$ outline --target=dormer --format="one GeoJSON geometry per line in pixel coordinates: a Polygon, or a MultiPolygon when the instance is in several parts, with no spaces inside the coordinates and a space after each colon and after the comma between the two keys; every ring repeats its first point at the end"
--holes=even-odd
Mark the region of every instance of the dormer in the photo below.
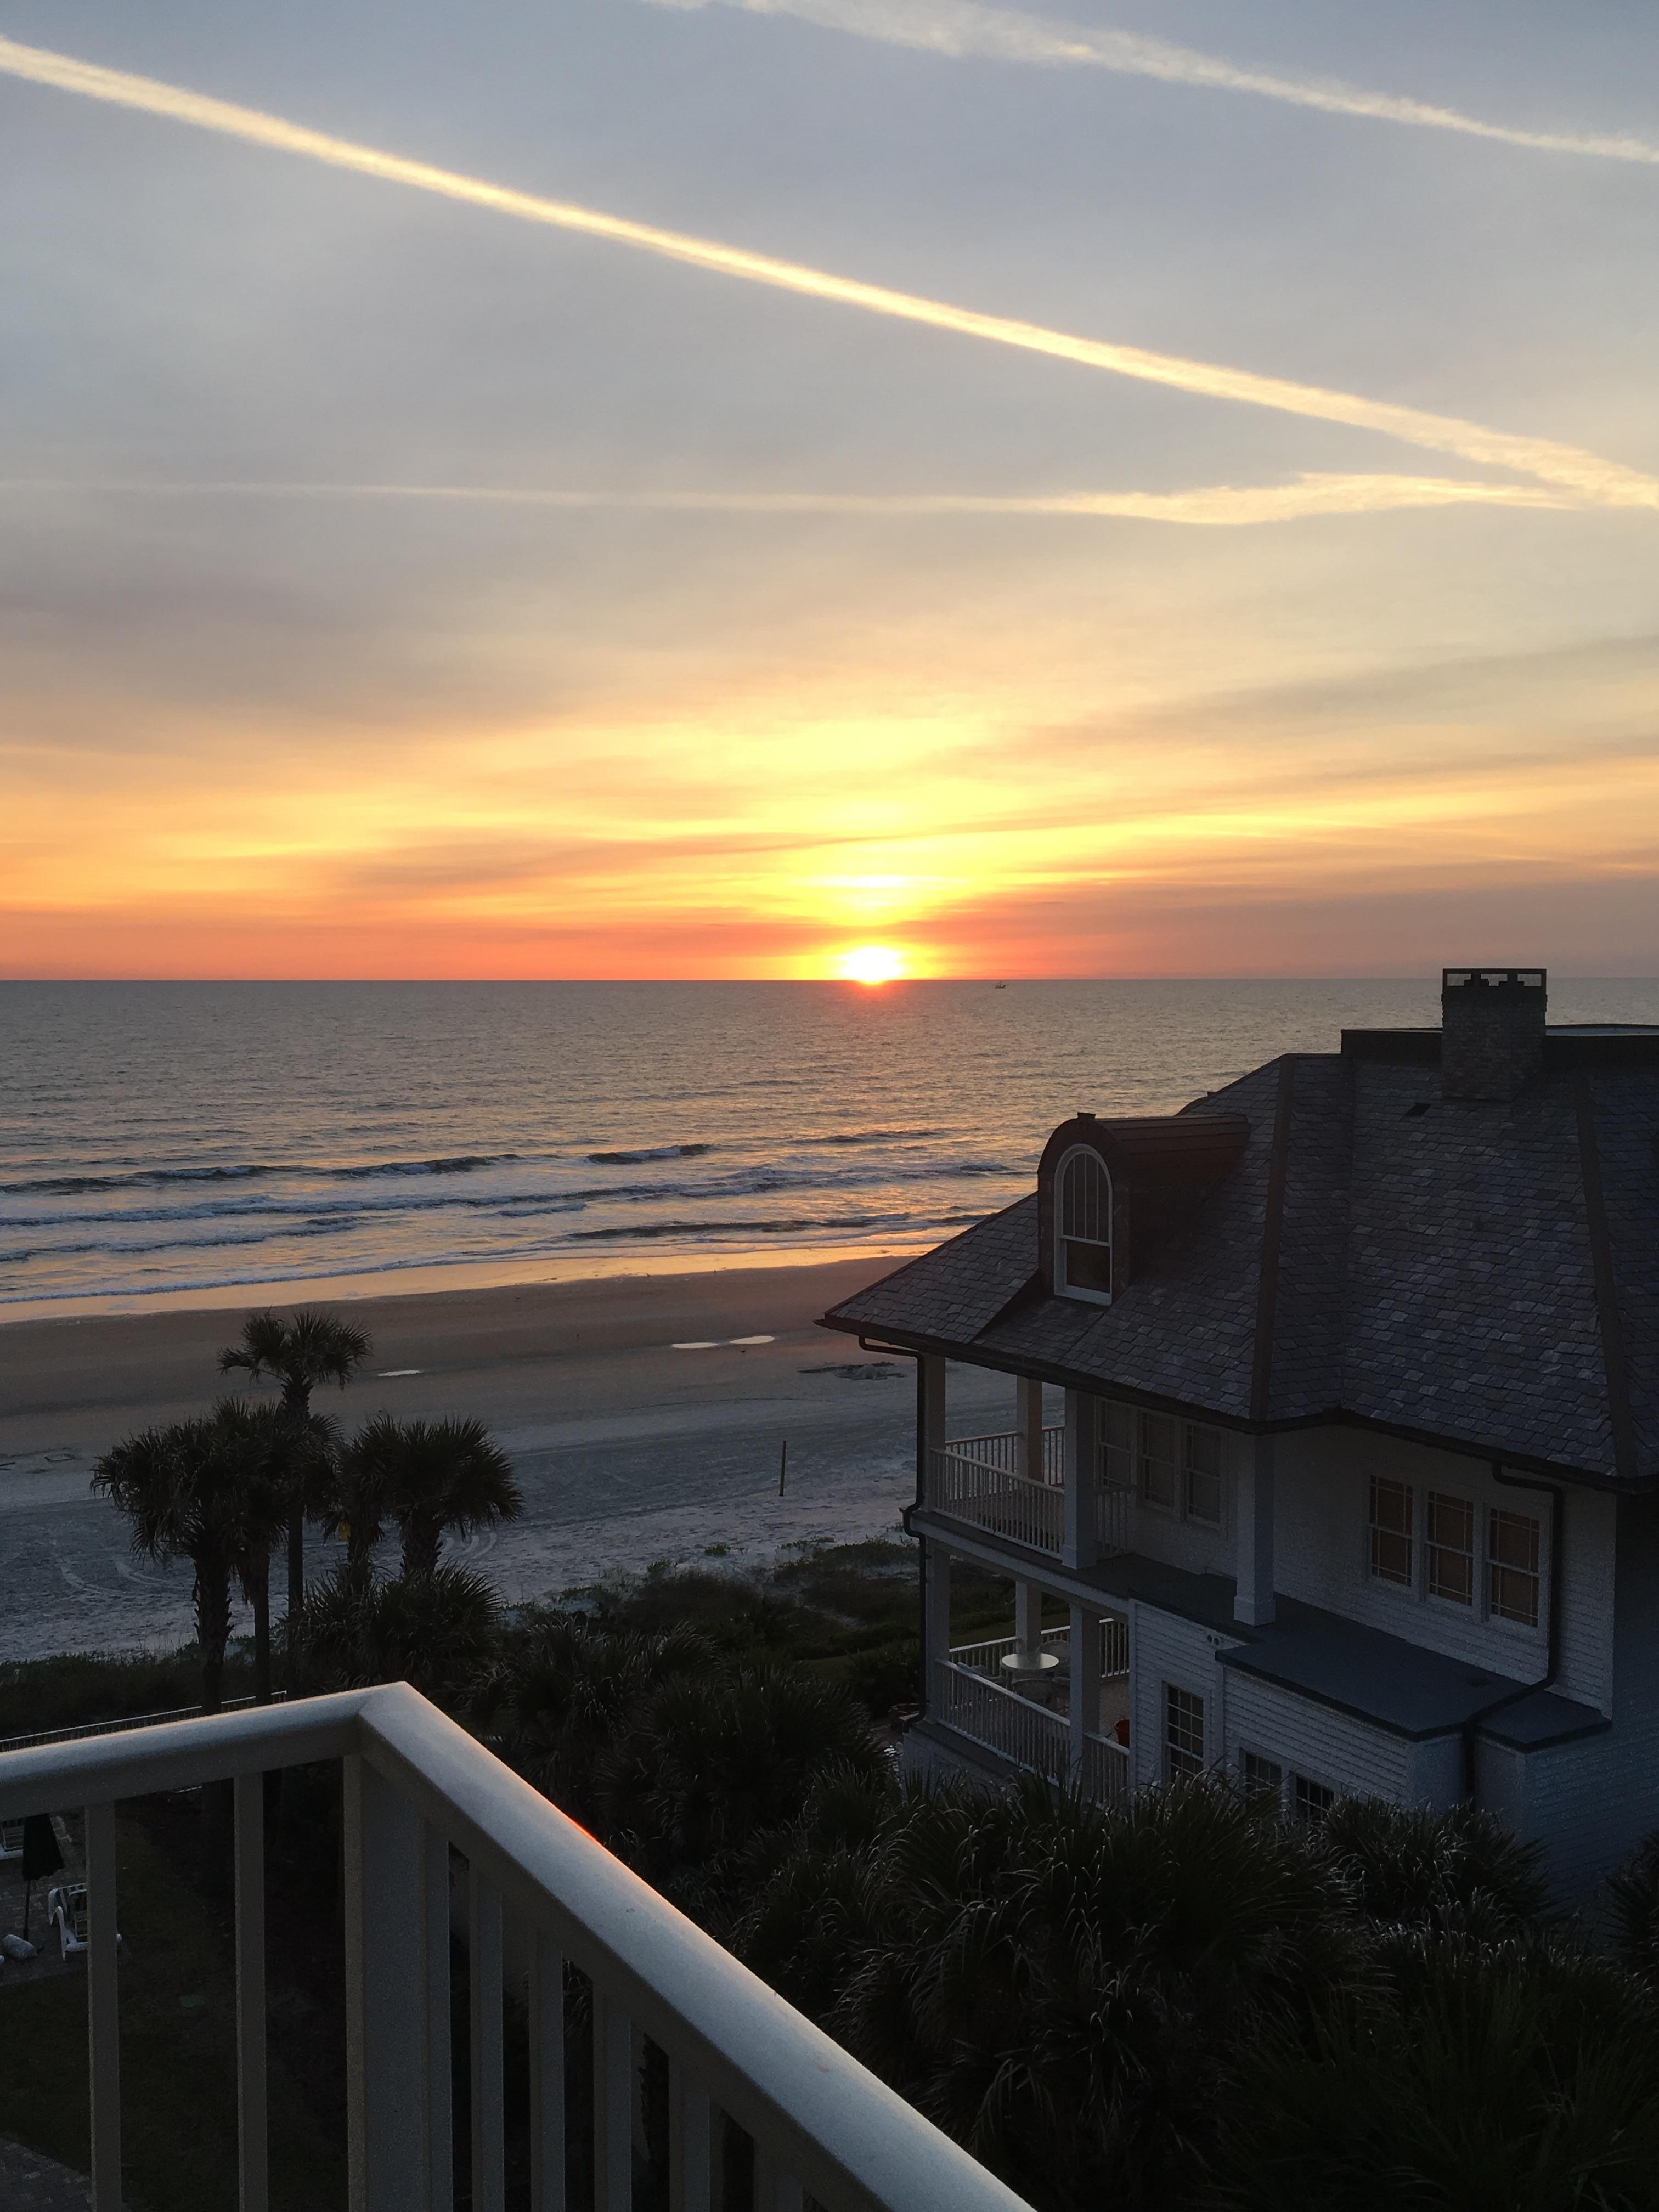
{"type": "Polygon", "coordinates": [[[1238,1114],[1199,1114],[1105,1120],[1084,1112],[1055,1130],[1045,1147],[1039,1170],[1039,1266],[1042,1282],[1054,1295],[1091,1304],[1109,1305],[1137,1279],[1151,1271],[1158,1249],[1181,1232],[1242,1154],[1249,1133],[1249,1121],[1238,1114]]]}

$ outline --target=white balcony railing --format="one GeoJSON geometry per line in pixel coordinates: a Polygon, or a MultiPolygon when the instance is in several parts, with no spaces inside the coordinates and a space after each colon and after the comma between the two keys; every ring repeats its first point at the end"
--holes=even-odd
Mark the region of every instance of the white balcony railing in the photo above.
{"type": "Polygon", "coordinates": [[[1084,1795],[1099,1805],[1115,1805],[1126,1801],[1130,1793],[1128,1753],[1127,1747],[1112,1740],[1091,1733],[1085,1735],[1079,1784],[1084,1795]]]}
{"type": "MultiPolygon", "coordinates": [[[[933,1510],[1058,1558],[1065,1543],[1064,1430],[1054,1425],[1043,1431],[1043,1467],[1040,1480],[1021,1467],[1023,1438],[1015,1431],[953,1440],[928,1452],[924,1503],[933,1510]]],[[[1097,1492],[1097,1544],[1101,1558],[1120,1555],[1131,1550],[1133,1492],[1101,1480],[1097,1492]]]]}
{"type": "Polygon", "coordinates": [[[1062,1784],[1067,1779],[1071,1765],[1069,1726],[1066,1719],[1039,1704],[953,1662],[934,1662],[931,1716],[955,1731],[1020,1766],[1062,1784]]]}
{"type": "Polygon", "coordinates": [[[942,1513],[1058,1558],[1065,1534],[1065,1496],[1061,1475],[1048,1476],[1047,1466],[1060,1455],[1050,1450],[1050,1438],[1060,1438],[1060,1431],[1047,1431],[1044,1438],[1045,1474],[1040,1480],[1020,1472],[1018,1459],[1019,1437],[1010,1435],[959,1439],[928,1453],[925,1498],[927,1505],[942,1513]]]}
{"type": "MultiPolygon", "coordinates": [[[[467,1862],[472,2202],[477,2212],[500,2212],[503,2201],[503,1911],[526,1931],[530,2060],[531,2201],[537,2212],[564,2207],[564,1960],[592,1983],[595,2212],[632,2212],[637,2033],[667,2053],[670,2086],[670,2201],[676,2212],[710,2212],[715,2109],[729,2115],[756,2142],[756,2212],[800,2212],[808,2194],[830,2212],[1029,2212],[1018,2198],[436,1709],[401,1684],[10,1753],[0,1758],[0,1817],[84,1807],[89,1916],[88,1971],[94,2212],[117,2212],[121,2202],[115,1802],[234,1777],[237,2039],[241,2212],[266,2212],[263,1772],[292,1764],[343,1760],[349,2201],[352,2212],[448,2212],[453,2201],[449,2027],[451,1847],[467,1862]]],[[[180,2126],[187,2124],[188,2084],[180,2082],[180,2126]]]]}
{"type": "MultiPolygon", "coordinates": [[[[1100,1671],[1103,1680],[1127,1676],[1128,1670],[1128,1626],[1126,1620],[1108,1614],[1100,1620],[1101,1655],[1100,1671]]],[[[952,1647],[948,1656],[955,1664],[995,1676],[1004,1657],[1018,1647],[1018,1638],[1012,1636],[960,1647],[952,1647]]],[[[1070,1627],[1060,1626],[1044,1631],[1041,1638],[1042,1648],[1065,1660],[1069,1651],[1070,1627]]]]}

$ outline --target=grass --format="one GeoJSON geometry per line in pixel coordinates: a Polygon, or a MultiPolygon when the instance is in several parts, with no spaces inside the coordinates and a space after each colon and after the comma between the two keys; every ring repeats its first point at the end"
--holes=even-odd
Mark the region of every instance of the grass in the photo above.
{"type": "MultiPolygon", "coordinates": [[[[118,1818],[118,1919],[122,1931],[120,2051],[125,2191],[133,2212],[222,2212],[237,2196],[236,2081],[232,1949],[223,1922],[152,1831],[147,1808],[125,1809],[118,1818]]],[[[0,1990],[0,2133],[84,2173],[89,2164],[85,1976],[79,1967],[61,1977],[0,1990]]],[[[272,2212],[320,2212],[345,2200],[343,2148],[319,2123],[275,2051],[268,2069],[272,2212]]],[[[194,1801],[179,1809],[193,1826],[194,1801]]]]}
{"type": "MultiPolygon", "coordinates": [[[[125,1719],[198,1704],[201,1694],[200,1659],[195,1645],[167,1654],[131,1652],[74,1654],[0,1665],[0,1739],[81,1725],[94,1720],[125,1719]]],[[[252,1692],[251,1651],[244,1640],[232,1644],[227,1655],[224,1690],[227,1698],[252,1692]]]]}

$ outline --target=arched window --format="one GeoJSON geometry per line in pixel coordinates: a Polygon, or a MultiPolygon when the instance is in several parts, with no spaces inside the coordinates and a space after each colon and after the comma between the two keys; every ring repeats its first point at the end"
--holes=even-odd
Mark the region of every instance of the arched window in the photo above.
{"type": "Polygon", "coordinates": [[[1061,1294],[1103,1304],[1112,1302],[1112,1189],[1109,1174],[1097,1152],[1085,1146],[1068,1152],[1060,1164],[1056,1177],[1056,1248],[1055,1290],[1061,1294]]]}

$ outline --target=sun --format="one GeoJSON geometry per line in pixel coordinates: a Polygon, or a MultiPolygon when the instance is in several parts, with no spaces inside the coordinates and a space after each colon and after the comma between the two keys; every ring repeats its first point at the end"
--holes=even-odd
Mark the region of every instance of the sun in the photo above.
{"type": "Polygon", "coordinates": [[[842,979],[873,987],[903,978],[906,967],[905,956],[895,947],[876,945],[858,946],[837,957],[836,971],[842,979]]]}

